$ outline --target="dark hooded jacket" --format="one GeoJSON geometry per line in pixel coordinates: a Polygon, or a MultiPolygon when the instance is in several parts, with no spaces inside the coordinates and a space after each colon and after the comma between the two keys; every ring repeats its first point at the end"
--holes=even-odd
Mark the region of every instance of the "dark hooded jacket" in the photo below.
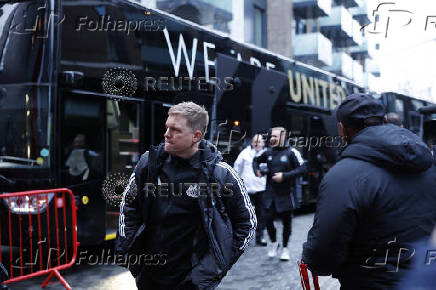
{"type": "Polygon", "coordinates": [[[393,289],[410,267],[414,251],[412,243],[430,235],[436,221],[436,171],[432,163],[432,157],[429,149],[417,136],[408,130],[391,124],[365,128],[354,137],[350,145],[342,152],[341,159],[327,174],[321,182],[318,201],[313,226],[309,232],[307,241],[303,246],[303,260],[314,274],[329,275],[339,279],[342,289],[393,289]]]}
{"type": "MultiPolygon", "coordinates": [[[[206,194],[200,194],[198,201],[202,218],[203,228],[208,240],[208,249],[199,253],[193,253],[193,268],[185,280],[189,280],[200,289],[214,289],[243,252],[253,236],[257,223],[254,211],[244,185],[232,168],[222,160],[221,155],[213,145],[203,140],[200,144],[201,173],[198,182],[209,184],[213,183],[220,185],[212,191],[210,186],[206,186],[206,194]]],[[[168,158],[168,154],[164,150],[164,143],[156,147],[152,147],[150,151],[143,154],[126,187],[120,207],[120,217],[115,249],[117,254],[127,257],[134,255],[147,254],[144,238],[149,234],[148,222],[153,204],[153,195],[146,192],[144,185],[152,183],[157,185],[159,174],[164,162],[168,158]]],[[[134,263],[128,263],[123,266],[128,267],[134,277],[138,275],[144,265],[140,262],[134,263]]],[[[130,261],[126,257],[125,261],[130,261]]]]}

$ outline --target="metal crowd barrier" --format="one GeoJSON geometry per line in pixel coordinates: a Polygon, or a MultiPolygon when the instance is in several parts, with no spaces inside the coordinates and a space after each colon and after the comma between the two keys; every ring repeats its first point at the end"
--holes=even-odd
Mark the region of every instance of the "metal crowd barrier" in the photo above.
{"type": "MultiPolygon", "coordinates": [[[[300,277],[303,290],[310,290],[310,283],[307,266],[304,262],[300,261],[297,261],[297,264],[299,268],[300,277]]],[[[317,276],[312,274],[313,284],[315,290],[320,290],[320,288],[317,276]]]]}
{"type": "Polygon", "coordinates": [[[77,236],[77,223],[75,198],[71,190],[64,188],[59,189],[41,190],[0,194],[0,240],[1,244],[0,261],[9,272],[9,279],[3,283],[7,284],[20,281],[37,276],[48,275],[40,287],[45,287],[53,276],[56,276],[66,289],[72,289],[59,272],[70,267],[75,263],[78,245],[77,236]]]}

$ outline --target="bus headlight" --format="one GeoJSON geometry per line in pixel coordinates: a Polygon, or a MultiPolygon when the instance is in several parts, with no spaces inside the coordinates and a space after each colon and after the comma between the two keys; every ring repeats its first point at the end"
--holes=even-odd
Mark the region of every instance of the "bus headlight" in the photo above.
{"type": "Polygon", "coordinates": [[[46,211],[47,207],[50,203],[54,196],[54,193],[45,194],[26,196],[21,196],[5,198],[4,197],[3,202],[8,206],[12,213],[18,214],[21,213],[28,213],[33,214],[42,213],[46,211]]]}

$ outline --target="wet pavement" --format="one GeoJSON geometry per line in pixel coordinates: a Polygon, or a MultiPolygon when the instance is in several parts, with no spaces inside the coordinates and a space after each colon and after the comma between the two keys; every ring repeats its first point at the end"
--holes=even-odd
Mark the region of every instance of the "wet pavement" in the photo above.
{"type": "MultiPolygon", "coordinates": [[[[267,251],[265,247],[257,247],[253,246],[249,247],[239,260],[228,273],[221,283],[218,289],[223,290],[228,290],[245,289],[249,290],[262,289],[302,289],[296,261],[301,257],[302,244],[306,240],[307,234],[313,221],[313,214],[297,215],[293,220],[293,230],[289,244],[291,260],[287,262],[280,261],[278,257],[272,259],[267,257],[267,251]]],[[[86,250],[88,254],[88,265],[79,265],[65,271],[60,272],[73,289],[90,289],[94,290],[107,289],[136,289],[134,278],[131,275],[127,270],[110,262],[103,265],[97,262],[91,255],[97,255],[97,249],[81,249],[83,257],[86,250]]],[[[45,277],[43,278],[35,278],[25,281],[19,282],[9,285],[11,290],[32,289],[39,288],[45,277]]],[[[337,280],[330,277],[320,277],[320,283],[321,289],[326,290],[339,289],[339,284],[337,280]]],[[[48,284],[47,289],[64,289],[60,282],[48,284]]],[[[276,233],[281,237],[280,230],[276,233]]],[[[280,229],[280,222],[276,225],[280,229]]]]}

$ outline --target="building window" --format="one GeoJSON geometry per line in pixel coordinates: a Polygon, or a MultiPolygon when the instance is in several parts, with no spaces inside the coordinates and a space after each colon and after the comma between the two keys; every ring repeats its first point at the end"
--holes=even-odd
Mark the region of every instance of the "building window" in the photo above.
{"type": "Polygon", "coordinates": [[[261,47],[265,47],[265,42],[264,38],[265,30],[265,11],[259,7],[255,6],[254,9],[254,44],[261,47]]]}
{"type": "Polygon", "coordinates": [[[307,23],[306,19],[296,17],[295,22],[296,20],[296,27],[295,25],[296,33],[297,34],[302,34],[306,33],[307,27],[307,23]]]}

